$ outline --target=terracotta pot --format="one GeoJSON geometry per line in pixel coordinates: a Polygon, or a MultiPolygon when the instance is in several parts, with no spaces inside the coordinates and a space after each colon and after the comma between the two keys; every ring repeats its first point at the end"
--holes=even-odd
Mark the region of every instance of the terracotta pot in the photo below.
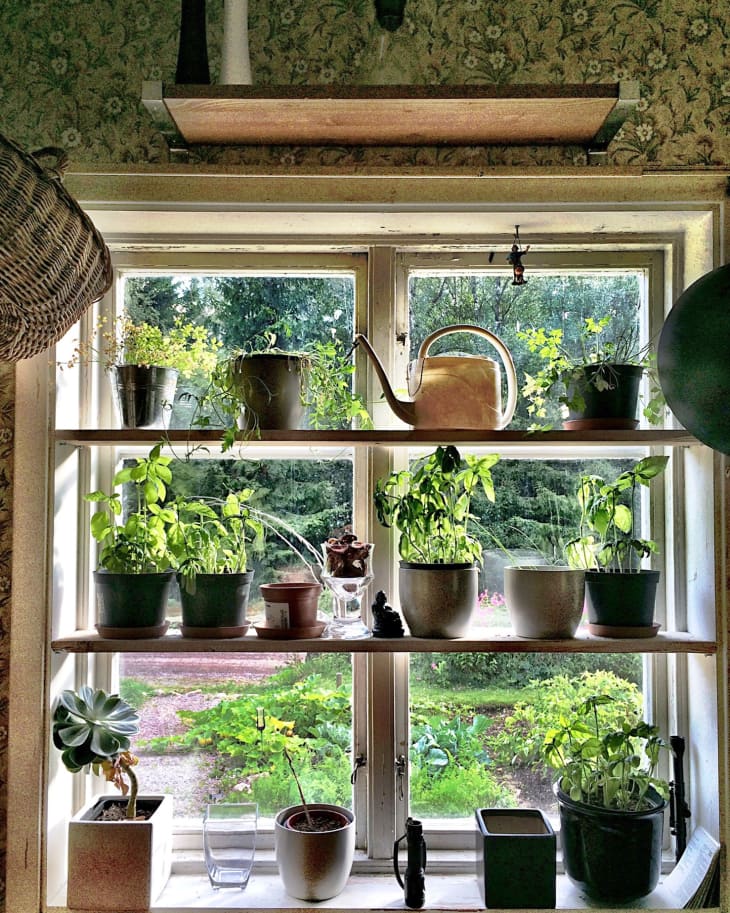
{"type": "Polygon", "coordinates": [[[260,591],[265,603],[266,625],[274,628],[304,628],[313,626],[317,618],[318,603],[322,590],[322,585],[318,583],[293,582],[289,583],[261,584],[260,591]]]}
{"type": "Polygon", "coordinates": [[[342,891],[350,874],[355,846],[354,814],[343,807],[316,803],[308,806],[311,812],[321,811],[331,813],[344,820],[344,825],[331,831],[313,832],[300,831],[286,825],[291,818],[303,817],[303,805],[298,805],[282,810],[275,818],[275,855],[280,874],[286,891],[293,897],[307,901],[321,901],[334,897],[342,891]]]}

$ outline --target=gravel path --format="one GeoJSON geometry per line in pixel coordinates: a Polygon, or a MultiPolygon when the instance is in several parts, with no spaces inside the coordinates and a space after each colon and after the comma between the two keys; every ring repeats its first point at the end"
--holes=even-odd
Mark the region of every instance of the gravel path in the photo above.
{"type": "MultiPolygon", "coordinates": [[[[160,689],[160,693],[148,699],[141,708],[139,740],[143,742],[152,738],[183,733],[185,728],[178,716],[178,710],[202,710],[214,705],[229,694],[210,690],[211,683],[240,681],[243,691],[248,683],[256,682],[290,662],[295,654],[159,654],[126,654],[123,658],[122,674],[126,678],[140,679],[153,688],[160,689]]],[[[142,791],[148,794],[170,794],[174,796],[175,816],[202,817],[204,805],[215,796],[216,782],[210,775],[212,758],[205,751],[161,754],[137,748],[139,759],[138,770],[142,791]]]]}

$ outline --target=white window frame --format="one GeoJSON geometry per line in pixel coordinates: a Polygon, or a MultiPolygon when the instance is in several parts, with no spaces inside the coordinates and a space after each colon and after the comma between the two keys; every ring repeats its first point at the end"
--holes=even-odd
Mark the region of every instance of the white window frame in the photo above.
{"type": "MultiPolygon", "coordinates": [[[[31,651],[40,634],[49,634],[45,613],[47,573],[32,578],[23,565],[30,555],[38,553],[38,542],[49,542],[43,498],[28,499],[26,485],[34,478],[47,484],[49,466],[38,444],[47,439],[50,411],[44,394],[48,370],[45,359],[35,359],[17,369],[19,422],[16,443],[16,515],[20,521],[13,551],[14,607],[11,652],[11,721],[39,722],[22,742],[11,740],[8,841],[9,855],[8,903],[18,913],[39,909],[39,875],[43,870],[43,817],[19,814],[21,796],[40,810],[45,806],[43,764],[36,759],[47,759],[48,692],[43,682],[52,681],[53,689],[71,684],[61,662],[51,659],[45,646],[35,656],[31,651]]],[[[697,572],[704,572],[703,581],[718,568],[714,561],[715,550],[707,536],[707,517],[713,514],[713,503],[719,505],[717,533],[723,542],[726,516],[721,461],[703,448],[691,448],[684,459],[686,474],[706,481],[690,484],[684,500],[693,507],[687,511],[687,541],[696,533],[704,546],[691,549],[684,588],[688,591],[688,622],[697,635],[715,638],[714,619],[707,616],[707,582],[697,583],[697,572]],[[706,483],[707,477],[716,479],[716,496],[706,483]]],[[[700,771],[712,769],[712,756],[727,739],[727,704],[722,702],[720,689],[727,676],[727,648],[723,632],[728,620],[724,600],[718,607],[720,649],[717,662],[698,656],[678,657],[677,667],[686,666],[694,686],[687,700],[689,713],[705,705],[712,725],[715,706],[720,716],[714,719],[717,743],[708,732],[700,733],[690,761],[700,771]]],[[[718,246],[716,229],[721,218],[719,207],[673,204],[685,217],[676,219],[684,229],[678,243],[668,240],[673,255],[668,262],[674,283],[667,286],[667,302],[677,295],[672,289],[681,288],[717,262],[718,246]]],[[[727,829],[727,764],[710,779],[721,784],[720,809],[713,790],[699,794],[694,819],[717,832],[720,810],[727,829]]],[[[372,463],[379,476],[387,456],[374,447],[372,463]]],[[[420,204],[424,211],[440,215],[438,206],[420,204]]],[[[80,663],[94,666],[98,658],[90,657],[80,663]]],[[[593,215],[600,206],[588,204],[593,215]]]]}

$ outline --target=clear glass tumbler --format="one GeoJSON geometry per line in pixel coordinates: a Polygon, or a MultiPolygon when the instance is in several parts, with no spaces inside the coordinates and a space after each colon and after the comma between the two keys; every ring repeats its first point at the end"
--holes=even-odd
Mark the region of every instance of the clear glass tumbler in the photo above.
{"type": "Polygon", "coordinates": [[[256,838],[258,809],[256,803],[241,803],[239,804],[211,804],[206,807],[203,822],[204,853],[207,870],[212,887],[216,889],[227,887],[244,889],[248,883],[254,858],[256,838]]]}

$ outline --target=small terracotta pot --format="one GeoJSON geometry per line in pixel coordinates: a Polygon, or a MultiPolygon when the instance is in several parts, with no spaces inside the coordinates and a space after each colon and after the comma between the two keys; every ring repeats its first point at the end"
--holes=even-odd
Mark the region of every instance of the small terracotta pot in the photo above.
{"type": "Polygon", "coordinates": [[[261,584],[260,591],[265,603],[266,624],[271,627],[280,628],[305,628],[315,624],[317,616],[318,603],[322,590],[322,585],[318,583],[293,582],[289,583],[261,584]]]}

